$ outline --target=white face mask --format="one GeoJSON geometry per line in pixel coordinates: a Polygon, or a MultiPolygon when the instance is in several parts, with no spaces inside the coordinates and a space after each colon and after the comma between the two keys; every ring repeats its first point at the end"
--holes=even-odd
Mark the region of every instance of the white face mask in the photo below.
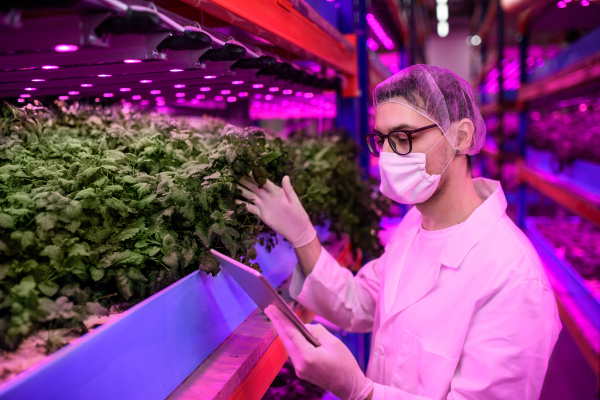
{"type": "Polygon", "coordinates": [[[411,153],[407,155],[399,155],[395,153],[381,152],[379,159],[379,166],[381,179],[380,190],[387,197],[399,203],[406,204],[416,204],[424,202],[430,198],[438,187],[442,174],[448,166],[454,157],[454,155],[440,175],[429,175],[426,171],[426,154],[434,148],[445,135],[425,153],[411,153]]]}

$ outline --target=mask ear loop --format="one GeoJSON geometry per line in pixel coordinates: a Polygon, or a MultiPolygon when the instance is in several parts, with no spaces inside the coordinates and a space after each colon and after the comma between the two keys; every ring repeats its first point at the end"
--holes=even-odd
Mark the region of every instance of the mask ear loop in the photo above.
{"type": "MultiPolygon", "coordinates": [[[[459,154],[459,150],[455,150],[455,153],[451,159],[443,170],[440,174],[440,176],[443,174],[450,164],[457,154],[459,154]]],[[[432,148],[425,153],[423,154],[426,154],[434,148],[446,135],[444,133],[443,135],[432,147],[432,148]]]]}

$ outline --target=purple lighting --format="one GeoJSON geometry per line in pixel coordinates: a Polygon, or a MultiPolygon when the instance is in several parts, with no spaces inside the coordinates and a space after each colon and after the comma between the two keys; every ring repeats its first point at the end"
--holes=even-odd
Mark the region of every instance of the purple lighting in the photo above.
{"type": "Polygon", "coordinates": [[[254,95],[255,100],[256,99],[260,99],[262,98],[262,94],[258,93],[254,95]]]}
{"type": "Polygon", "coordinates": [[[143,60],[135,59],[126,59],[122,62],[130,64],[135,63],[141,63],[142,61],[143,60]]]}
{"type": "Polygon", "coordinates": [[[227,102],[233,103],[231,102],[236,102],[236,100],[237,100],[235,96],[231,96],[227,97],[227,102]]]}
{"type": "Polygon", "coordinates": [[[159,90],[152,90],[149,92],[153,95],[156,95],[161,94],[161,91],[159,90]]]}
{"type": "Polygon", "coordinates": [[[123,92],[127,92],[131,91],[131,88],[120,88],[120,91],[123,92]]]}
{"type": "Polygon", "coordinates": [[[248,96],[248,92],[239,92],[238,95],[240,97],[246,97],[248,96]]]}
{"type": "Polygon", "coordinates": [[[245,81],[238,80],[236,81],[232,81],[232,84],[237,85],[243,84],[244,82],[245,81]]]}
{"type": "Polygon", "coordinates": [[[183,72],[183,69],[171,69],[168,71],[173,72],[183,72]]]}
{"type": "Polygon", "coordinates": [[[226,89],[225,90],[221,90],[221,94],[223,95],[227,95],[231,93],[231,91],[226,89]]]}
{"type": "Polygon", "coordinates": [[[274,98],[273,95],[269,94],[268,94],[264,96],[265,100],[269,100],[268,101],[273,99],[274,98]]]}
{"type": "Polygon", "coordinates": [[[78,95],[81,93],[78,91],[69,91],[68,94],[71,95],[78,95]]]}
{"type": "Polygon", "coordinates": [[[148,105],[149,103],[149,101],[147,100],[143,100],[139,103],[142,105],[148,105]]]}
{"type": "Polygon", "coordinates": [[[285,95],[291,95],[293,92],[294,91],[290,89],[286,89],[281,92],[285,95]]]}
{"type": "Polygon", "coordinates": [[[33,79],[30,81],[35,82],[43,82],[46,80],[44,79],[33,79]]]}
{"type": "Polygon", "coordinates": [[[69,96],[59,96],[59,100],[60,100],[64,101],[69,99],[69,96]]]}
{"type": "Polygon", "coordinates": [[[218,77],[213,75],[208,75],[203,77],[205,78],[203,79],[214,79],[218,77]]]}
{"type": "Polygon", "coordinates": [[[29,91],[33,91],[37,90],[36,88],[28,87],[26,88],[24,88],[24,90],[29,91]]]}
{"type": "Polygon", "coordinates": [[[375,34],[379,39],[387,50],[391,50],[395,47],[393,42],[386,33],[381,25],[377,20],[373,14],[367,14],[366,18],[369,25],[375,34]]]}
{"type": "Polygon", "coordinates": [[[79,86],[83,87],[93,87],[93,84],[84,83],[79,86]]]}
{"type": "Polygon", "coordinates": [[[371,50],[374,51],[378,50],[379,46],[376,41],[371,38],[368,38],[366,42],[367,47],[371,50]]]}
{"type": "Polygon", "coordinates": [[[26,101],[22,98],[18,98],[20,99],[17,99],[17,102],[21,103],[26,101]]]}
{"type": "Polygon", "coordinates": [[[218,95],[216,96],[215,96],[214,100],[217,101],[221,101],[223,100],[223,96],[218,95]]]}
{"type": "Polygon", "coordinates": [[[211,90],[211,88],[209,87],[201,87],[200,90],[202,92],[207,92],[211,90]]]}
{"type": "Polygon", "coordinates": [[[107,74],[100,74],[96,76],[103,78],[106,77],[110,77],[113,75],[107,74]]]}
{"type": "Polygon", "coordinates": [[[588,0],[581,0],[581,5],[584,6],[584,7],[589,5],[590,4],[588,0]]]}
{"type": "Polygon", "coordinates": [[[313,93],[309,92],[305,93],[304,94],[304,98],[311,98],[315,95],[313,93]]]}
{"type": "Polygon", "coordinates": [[[78,50],[78,46],[74,45],[66,44],[62,44],[55,46],[55,48],[54,48],[56,52],[73,52],[78,50]]]}
{"type": "Polygon", "coordinates": [[[255,89],[259,89],[264,87],[264,85],[259,83],[258,84],[254,84],[251,86],[255,89]]]}
{"type": "Polygon", "coordinates": [[[23,98],[29,98],[32,96],[29,94],[21,94],[20,97],[23,98]]]}
{"type": "Polygon", "coordinates": [[[41,67],[41,68],[45,70],[58,69],[59,67],[60,66],[52,65],[45,65],[41,67]]]}
{"type": "Polygon", "coordinates": [[[205,99],[206,96],[203,94],[198,94],[197,96],[196,94],[196,99],[202,100],[200,99],[205,99]]]}
{"type": "Polygon", "coordinates": [[[299,91],[298,90],[295,94],[296,97],[301,97],[303,96],[303,92],[299,91]]]}
{"type": "Polygon", "coordinates": [[[184,88],[187,86],[184,84],[178,84],[174,85],[174,88],[184,88]]]}
{"type": "Polygon", "coordinates": [[[178,98],[177,101],[177,103],[184,103],[185,101],[185,99],[183,98],[178,98]]]}
{"type": "Polygon", "coordinates": [[[152,80],[140,80],[140,83],[152,83],[152,80]]]}
{"type": "Polygon", "coordinates": [[[271,92],[275,92],[279,91],[279,88],[277,87],[270,87],[269,90],[271,92]]]}
{"type": "Polygon", "coordinates": [[[141,95],[133,95],[132,98],[132,100],[141,100],[141,95]]]}
{"type": "Polygon", "coordinates": [[[105,93],[104,92],[103,97],[109,98],[114,97],[114,94],[112,93],[105,93]]]}
{"type": "Polygon", "coordinates": [[[176,92],[176,97],[185,97],[185,93],[181,92],[177,93],[176,92]]]}
{"type": "Polygon", "coordinates": [[[561,9],[566,7],[566,3],[563,1],[559,1],[557,4],[558,8],[562,8],[561,9]]]}

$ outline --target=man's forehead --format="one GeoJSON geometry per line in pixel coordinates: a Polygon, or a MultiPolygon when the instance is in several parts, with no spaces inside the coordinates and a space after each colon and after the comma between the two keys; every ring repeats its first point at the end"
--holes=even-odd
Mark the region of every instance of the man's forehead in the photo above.
{"type": "Polygon", "coordinates": [[[383,133],[396,129],[415,129],[419,127],[424,117],[407,106],[393,102],[388,102],[379,107],[375,114],[375,123],[374,130],[383,133]]]}

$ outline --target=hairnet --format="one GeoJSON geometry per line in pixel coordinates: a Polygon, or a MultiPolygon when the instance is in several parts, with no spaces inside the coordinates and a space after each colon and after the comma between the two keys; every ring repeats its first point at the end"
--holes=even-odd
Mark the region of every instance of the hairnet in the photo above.
{"type": "Polygon", "coordinates": [[[465,118],[470,119],[474,126],[473,138],[470,146],[465,153],[471,155],[478,154],[485,142],[486,128],[478,106],[473,88],[464,80],[449,70],[434,66],[417,64],[400,71],[375,87],[373,98],[375,110],[385,103],[397,103],[412,109],[439,126],[441,130],[455,150],[458,142],[457,132],[450,132],[451,125],[465,118]]]}

